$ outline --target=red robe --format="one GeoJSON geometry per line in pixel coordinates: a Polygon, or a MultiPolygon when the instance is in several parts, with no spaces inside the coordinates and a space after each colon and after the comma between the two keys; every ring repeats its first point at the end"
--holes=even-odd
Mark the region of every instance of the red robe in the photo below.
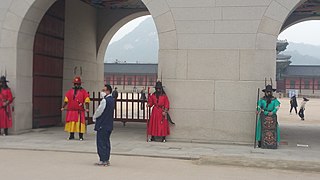
{"type": "Polygon", "coordinates": [[[66,123],[65,126],[65,131],[70,132],[78,132],[83,133],[86,131],[85,122],[85,113],[84,104],[90,102],[90,100],[88,92],[84,89],[77,90],[77,94],[76,94],[75,98],[73,98],[74,94],[74,89],[71,89],[66,93],[64,101],[67,103],[66,123]]]}
{"type": "Polygon", "coordinates": [[[0,93],[0,128],[11,128],[12,126],[12,115],[11,108],[10,106],[13,101],[12,93],[10,89],[10,88],[3,89],[3,87],[0,93]],[[7,101],[9,101],[9,104],[7,106],[3,106],[3,103],[7,101]]]}
{"type": "Polygon", "coordinates": [[[152,107],[151,117],[150,118],[147,131],[148,133],[148,135],[155,136],[168,136],[170,133],[169,125],[167,119],[167,117],[162,115],[162,113],[164,110],[165,109],[169,110],[169,102],[168,97],[164,94],[160,96],[159,96],[158,101],[155,94],[153,94],[149,97],[148,102],[149,106],[152,107]]]}

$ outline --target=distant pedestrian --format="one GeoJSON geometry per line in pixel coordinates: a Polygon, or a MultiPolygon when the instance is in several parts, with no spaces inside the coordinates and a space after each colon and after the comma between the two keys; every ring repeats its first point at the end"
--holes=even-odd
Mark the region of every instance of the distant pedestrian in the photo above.
{"type": "Polygon", "coordinates": [[[97,145],[97,152],[99,156],[99,162],[95,165],[102,166],[109,166],[110,164],[110,160],[109,162],[110,156],[111,147],[110,140],[110,136],[113,130],[114,112],[115,99],[111,96],[112,91],[112,87],[109,85],[105,85],[105,86],[100,94],[101,94],[102,102],[101,100],[100,104],[95,112],[93,116],[93,120],[95,124],[94,130],[97,131],[96,143],[97,145]]]}
{"type": "Polygon", "coordinates": [[[116,86],[113,92],[112,93],[112,97],[114,98],[115,102],[118,97],[118,93],[117,88],[116,86]]]}
{"type": "Polygon", "coordinates": [[[143,110],[145,109],[145,104],[144,106],[146,98],[145,90],[145,87],[143,87],[140,93],[141,94],[140,98],[141,102],[141,108],[140,106],[141,110],[143,110]]]}
{"type": "Polygon", "coordinates": [[[303,96],[303,101],[301,103],[299,113],[298,112],[300,119],[301,117],[302,122],[304,120],[304,116],[305,106],[308,100],[309,102],[309,99],[308,99],[304,97],[303,96]]]}
{"type": "Polygon", "coordinates": [[[291,106],[290,110],[290,114],[291,114],[293,107],[295,109],[296,115],[297,113],[297,105],[298,107],[296,97],[294,94],[290,99],[290,106],[291,106]]]}

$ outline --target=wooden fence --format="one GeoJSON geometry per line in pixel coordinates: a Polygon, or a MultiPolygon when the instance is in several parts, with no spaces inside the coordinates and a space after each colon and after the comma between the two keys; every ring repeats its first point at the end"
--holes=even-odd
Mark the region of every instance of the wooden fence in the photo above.
{"type": "MultiPolygon", "coordinates": [[[[141,122],[146,123],[149,118],[150,114],[150,108],[146,107],[147,100],[146,99],[144,100],[140,99],[142,94],[138,93],[119,93],[119,95],[115,103],[115,107],[114,118],[115,121],[121,121],[125,127],[126,122],[141,122]]],[[[90,112],[87,113],[87,123],[89,124],[93,124],[92,117],[96,109],[99,105],[102,99],[100,96],[100,92],[97,93],[93,92],[90,95],[90,112]]]]}

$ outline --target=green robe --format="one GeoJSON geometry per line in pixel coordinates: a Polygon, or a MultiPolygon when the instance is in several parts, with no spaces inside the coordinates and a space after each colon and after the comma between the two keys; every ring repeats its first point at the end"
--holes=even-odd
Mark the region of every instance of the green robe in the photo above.
{"type": "MultiPolygon", "coordinates": [[[[272,99],[271,103],[266,108],[267,102],[267,100],[263,97],[258,101],[257,110],[260,111],[261,109],[265,111],[261,112],[262,113],[267,116],[269,112],[273,112],[271,113],[276,114],[280,106],[280,102],[277,99],[277,98],[272,99]]],[[[258,115],[258,117],[256,129],[256,140],[259,141],[261,140],[261,124],[260,115],[258,115]]],[[[277,142],[280,142],[280,129],[278,123],[277,126],[277,142]]]]}

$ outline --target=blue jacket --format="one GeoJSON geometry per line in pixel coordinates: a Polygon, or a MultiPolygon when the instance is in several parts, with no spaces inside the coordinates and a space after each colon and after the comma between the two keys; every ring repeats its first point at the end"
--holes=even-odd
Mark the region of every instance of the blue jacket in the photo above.
{"type": "Polygon", "coordinates": [[[101,115],[96,119],[95,126],[94,130],[96,131],[103,130],[111,131],[113,130],[114,112],[114,108],[115,102],[113,97],[111,96],[106,96],[108,97],[104,97],[105,102],[106,100],[106,105],[101,115]]]}

